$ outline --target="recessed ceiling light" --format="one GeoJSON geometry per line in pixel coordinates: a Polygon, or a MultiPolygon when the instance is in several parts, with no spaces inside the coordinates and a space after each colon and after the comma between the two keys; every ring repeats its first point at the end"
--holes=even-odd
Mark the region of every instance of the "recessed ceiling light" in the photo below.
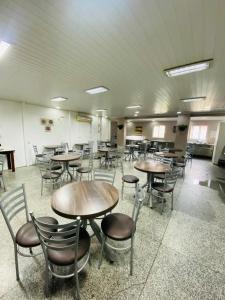
{"type": "Polygon", "coordinates": [[[60,109],[60,107],[58,106],[56,106],[56,109],[60,109]]]}
{"type": "Polygon", "coordinates": [[[97,109],[96,112],[106,112],[108,110],[106,109],[97,109]]]}
{"type": "Polygon", "coordinates": [[[103,93],[109,91],[109,89],[103,86],[98,86],[100,87],[97,87],[85,90],[86,93],[90,94],[94,94],[103,93]]]}
{"type": "Polygon", "coordinates": [[[2,41],[0,41],[0,59],[2,57],[10,46],[10,44],[6,42],[2,41]]]}
{"type": "Polygon", "coordinates": [[[58,97],[55,97],[50,100],[53,102],[60,102],[68,100],[68,98],[64,97],[60,97],[62,96],[58,97]]]}
{"type": "Polygon", "coordinates": [[[168,77],[173,77],[188,74],[194,72],[202,71],[207,69],[210,67],[210,63],[214,60],[212,59],[207,59],[209,60],[205,60],[188,64],[166,69],[164,71],[168,77]]]}
{"type": "Polygon", "coordinates": [[[134,105],[130,106],[125,107],[128,109],[132,109],[141,108],[143,106],[139,105],[134,105]]]}
{"type": "Polygon", "coordinates": [[[135,114],[139,114],[139,111],[136,111],[135,114]]]}
{"type": "Polygon", "coordinates": [[[182,99],[179,99],[184,102],[190,102],[201,101],[206,99],[205,95],[204,97],[194,97],[182,99]]]}
{"type": "Polygon", "coordinates": [[[181,114],[180,110],[179,112],[178,110],[177,114],[181,114]]]}

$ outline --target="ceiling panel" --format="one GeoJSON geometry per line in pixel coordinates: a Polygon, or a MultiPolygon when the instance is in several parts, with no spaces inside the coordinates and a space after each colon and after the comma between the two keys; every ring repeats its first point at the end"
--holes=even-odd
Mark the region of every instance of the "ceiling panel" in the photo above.
{"type": "Polygon", "coordinates": [[[219,0],[112,0],[105,1],[99,0],[13,0],[0,0],[0,39],[10,42],[12,46],[8,52],[0,61],[0,98],[27,102],[49,106],[55,105],[50,102],[50,98],[57,96],[64,96],[70,98],[67,102],[60,104],[62,108],[94,113],[96,108],[107,108],[109,116],[116,117],[132,117],[132,112],[126,110],[125,106],[138,103],[143,106],[140,112],[140,116],[164,115],[175,115],[177,111],[194,112],[225,111],[225,62],[224,58],[225,48],[224,30],[225,26],[225,1],[219,0]],[[210,70],[174,78],[167,78],[162,71],[166,68],[188,63],[213,57],[214,63],[210,70]],[[99,95],[87,95],[83,90],[99,85],[103,85],[109,88],[109,92],[99,95]],[[197,96],[206,96],[207,100],[197,103],[182,104],[178,99],[197,96]]]}

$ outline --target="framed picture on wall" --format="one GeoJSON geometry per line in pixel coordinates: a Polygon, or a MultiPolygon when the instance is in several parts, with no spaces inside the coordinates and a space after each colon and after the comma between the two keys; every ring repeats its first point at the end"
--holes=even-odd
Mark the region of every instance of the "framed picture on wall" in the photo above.
{"type": "Polygon", "coordinates": [[[135,129],[135,133],[138,135],[142,135],[143,131],[143,127],[141,126],[136,126],[135,129]]]}

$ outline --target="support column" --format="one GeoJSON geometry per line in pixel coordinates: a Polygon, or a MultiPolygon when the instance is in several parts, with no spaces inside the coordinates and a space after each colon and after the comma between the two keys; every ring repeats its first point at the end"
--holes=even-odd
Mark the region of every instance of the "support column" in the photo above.
{"type": "Polygon", "coordinates": [[[126,142],[126,123],[125,119],[120,119],[118,120],[117,121],[117,146],[125,146],[126,142]]]}
{"type": "Polygon", "coordinates": [[[187,145],[188,129],[190,121],[190,116],[188,115],[178,115],[177,122],[176,130],[175,145],[175,149],[179,149],[183,150],[184,153],[187,145]]]}

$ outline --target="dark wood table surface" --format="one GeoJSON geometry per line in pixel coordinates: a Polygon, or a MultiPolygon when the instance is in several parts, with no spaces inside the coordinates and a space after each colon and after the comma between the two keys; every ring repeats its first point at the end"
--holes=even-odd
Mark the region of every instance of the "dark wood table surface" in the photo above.
{"type": "Polygon", "coordinates": [[[78,160],[81,156],[78,154],[64,154],[60,155],[56,155],[51,157],[51,160],[61,162],[67,162],[75,160],[78,160]]]}
{"type": "Polygon", "coordinates": [[[7,161],[8,170],[9,169],[11,169],[13,173],[14,171],[15,173],[15,165],[14,154],[15,150],[7,149],[6,150],[2,149],[1,151],[0,149],[0,154],[2,154],[6,155],[7,161]]]}
{"type": "Polygon", "coordinates": [[[48,145],[44,146],[44,148],[49,149],[55,150],[56,149],[60,147],[60,145],[48,145]]]}
{"type": "Polygon", "coordinates": [[[140,161],[135,163],[134,168],[140,171],[148,173],[156,173],[160,174],[161,173],[165,173],[170,171],[170,167],[169,166],[159,162],[155,161],[140,161]]]}
{"type": "Polygon", "coordinates": [[[82,181],[80,182],[74,182],[66,185],[57,190],[52,196],[51,205],[52,208],[57,214],[66,218],[73,219],[79,216],[83,219],[91,219],[103,215],[108,212],[112,210],[117,204],[119,200],[119,193],[117,189],[112,185],[108,183],[100,181],[82,181]]]}

